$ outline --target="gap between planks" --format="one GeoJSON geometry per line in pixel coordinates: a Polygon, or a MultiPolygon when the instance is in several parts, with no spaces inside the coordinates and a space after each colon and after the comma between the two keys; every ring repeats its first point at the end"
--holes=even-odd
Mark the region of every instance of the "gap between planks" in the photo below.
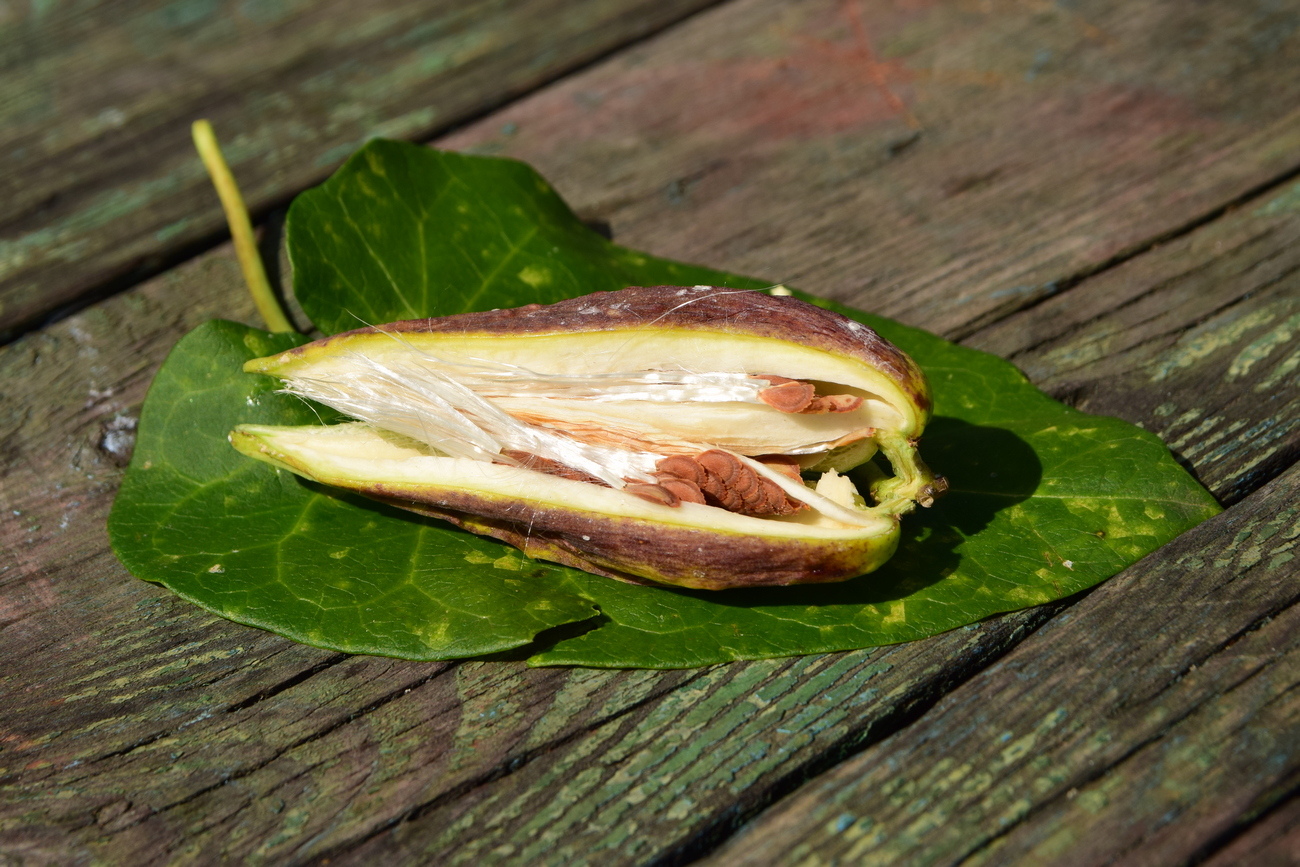
{"type": "MultiPolygon", "coordinates": [[[[1006,647],[972,665],[931,701],[887,718],[857,741],[846,746],[847,737],[801,768],[773,782],[752,810],[718,819],[678,847],[651,862],[654,867],[677,867],[707,858],[725,844],[740,828],[791,795],[800,786],[844,763],[922,718],[945,695],[993,666],[1048,621],[1088,596],[1094,587],[1050,607],[1051,611],[1006,647]]],[[[1205,228],[1237,209],[1269,196],[1300,176],[1300,164],[1166,233],[1150,238],[1097,265],[1059,281],[1059,291],[998,312],[998,316],[964,331],[962,337],[968,337],[987,327],[1058,296],[1170,242],[1205,228]]],[[[1297,602],[1294,598],[1254,619],[1208,651],[1207,658],[1233,645],[1297,602]]],[[[1207,846],[1199,860],[1207,860],[1285,802],[1285,797],[1253,820],[1236,827],[1212,848],[1207,846]]],[[[1183,717],[1177,717],[1112,763],[1097,771],[1096,778],[1105,774],[1112,765],[1163,737],[1183,717]]],[[[1298,463],[1293,460],[1256,486],[1257,490],[1298,463]]],[[[1046,801],[1035,806],[1021,821],[1031,819],[1054,802],[1046,801]]],[[[1014,355],[1029,353],[1040,345],[1065,335],[1057,335],[1019,350],[1014,355]]],[[[980,849],[990,846],[1016,826],[1010,826],[980,849]]],[[[1070,332],[1086,327],[1088,321],[1074,324],[1070,332]]],[[[1184,331],[1196,326],[1187,322],[1184,331]]]]}
{"type": "MultiPolygon", "coordinates": [[[[210,252],[230,239],[229,230],[224,227],[173,248],[153,251],[145,261],[123,273],[108,276],[85,290],[70,301],[54,308],[44,315],[0,331],[0,348],[115,296],[210,252]]],[[[658,38],[709,11],[735,0],[707,0],[700,5],[669,21],[616,45],[609,46],[517,92],[503,94],[491,99],[450,123],[423,130],[404,139],[427,145],[436,139],[454,134],[479,122],[508,106],[526,99],[539,92],[600,65],[616,55],[658,38]]],[[[304,191],[324,182],[329,175],[320,175],[301,186],[249,208],[260,247],[268,223],[287,210],[293,199],[304,191]]],[[[280,283],[273,275],[274,288],[283,299],[280,283]]]]}
{"type": "MultiPolygon", "coordinates": [[[[1051,290],[1028,299],[1024,303],[999,309],[988,316],[979,318],[944,335],[949,340],[960,343],[977,333],[1019,313],[1032,309],[1073,289],[1090,280],[1140,257],[1158,247],[1194,233],[1253,201],[1270,195],[1300,176],[1300,162],[1290,168],[1256,185],[1228,201],[1188,220],[1182,224],[1125,248],[1104,261],[1081,269],[1062,278],[1050,282],[1051,290]]],[[[1033,351],[1042,345],[1043,341],[1019,349],[1013,356],[1033,351]]],[[[1088,322],[1076,323],[1076,328],[1083,328],[1088,322]]]]}
{"type": "MultiPolygon", "coordinates": [[[[1172,737],[1184,723],[1203,714],[1217,701],[1232,703],[1230,696],[1237,689],[1247,687],[1275,662],[1262,656],[1257,664],[1215,678],[1211,685],[1199,687],[1206,694],[1202,697],[1183,696],[1187,706],[1155,725],[1095,767],[1080,767],[1081,773],[1057,784],[1057,791],[1047,794],[985,840],[973,841],[971,847],[940,854],[933,850],[909,850],[915,858],[946,858],[945,863],[971,860],[995,863],[1008,854],[998,844],[1046,814],[1046,818],[1093,783],[1103,779],[1136,756],[1172,737]]],[[[784,857],[804,863],[810,859],[835,857],[833,846],[827,849],[808,849],[816,843],[794,845],[801,839],[826,840],[826,834],[816,835],[826,816],[815,813],[801,815],[813,801],[829,804],[827,816],[837,809],[856,810],[863,816],[872,815],[867,807],[836,799],[837,791],[846,786],[871,787],[870,776],[874,766],[861,765],[846,769],[817,790],[807,789],[791,800],[785,813],[774,813],[768,823],[751,825],[749,839],[737,835],[736,846],[717,847],[701,857],[716,855],[721,859],[710,863],[778,863],[770,859],[777,857],[765,844],[789,841],[789,848],[782,847],[784,857]]],[[[1187,661],[1169,674],[1154,692],[1140,694],[1132,703],[1120,699],[1107,710],[1105,719],[1113,721],[1140,713],[1143,708],[1161,702],[1167,692],[1178,687],[1190,673],[1201,668],[1212,672],[1215,660],[1231,657],[1234,646],[1245,645],[1244,657],[1255,658],[1251,645],[1260,641],[1258,634],[1289,612],[1295,620],[1295,606],[1300,600],[1300,588],[1291,588],[1252,614],[1248,622],[1218,640],[1197,648],[1187,661]]],[[[951,697],[943,710],[949,718],[938,717],[928,726],[903,735],[902,745],[896,742],[892,753],[887,750],[879,757],[881,768],[891,761],[926,758],[934,749],[928,745],[942,742],[946,732],[965,731],[974,723],[965,717],[953,719],[963,704],[978,700],[982,691],[997,690],[998,680],[1048,677],[1047,672],[1039,671],[1034,660],[1044,658],[1045,651],[1041,642],[1034,646],[1035,639],[1023,642],[1010,665],[988,666],[989,673],[973,679],[966,696],[951,697]]],[[[1294,509],[1286,510],[1288,484],[1294,484],[1295,469],[1293,465],[1290,479],[1279,479],[1261,489],[1240,511],[1224,513],[1184,536],[1178,551],[1190,557],[1220,550],[1221,536],[1244,516],[1249,526],[1281,524],[1289,519],[1294,527],[1294,509]]],[[[1270,797],[1197,848],[1193,856],[1178,863],[1200,864],[1230,850],[1234,841],[1252,835],[1255,828],[1269,821],[1271,816],[1294,810],[1296,791],[1294,766],[1266,795],[1270,797]]],[[[952,791],[941,790],[926,798],[949,810],[968,809],[977,814],[996,808],[977,800],[973,804],[960,801],[952,791]]],[[[1114,594],[1122,592],[1108,584],[1099,585],[1102,606],[1113,612],[1119,604],[1114,594]]],[[[1052,744],[1050,749],[1061,752],[1072,738],[1082,737],[1082,731],[1060,734],[1061,742],[1052,744]]],[[[1108,853],[1121,859],[1146,843],[1146,837],[1130,842],[1130,849],[1108,853]]],[[[1218,579],[1216,588],[1197,587],[1225,594],[1235,579],[1218,579]]],[[[1174,564],[1148,563],[1145,573],[1177,569],[1174,564]]],[[[1278,540],[1272,551],[1291,537],[1281,533],[1269,533],[1262,538],[1278,540]]],[[[1261,556],[1251,568],[1277,569],[1263,564],[1267,556],[1261,556]]],[[[1221,572],[1236,568],[1237,562],[1214,565],[1221,572]]],[[[1032,863],[1033,853],[1021,853],[1021,863],[1032,863]]],[[[857,853],[866,857],[884,857],[886,852],[857,853]]],[[[1292,832],[1267,828],[1274,837],[1292,832]]],[[[1058,628],[1079,629],[1077,621],[1058,628]]],[[[916,846],[924,846],[926,841],[919,838],[910,842],[916,846]]],[[[1049,643],[1059,638],[1058,634],[1041,639],[1049,643]]],[[[1275,698],[1292,690],[1293,686],[1276,693],[1275,698]]],[[[1287,653],[1286,649],[1277,649],[1278,659],[1287,653]]],[[[1007,772],[1014,777],[1023,768],[1007,772]]],[[[977,772],[986,765],[971,765],[977,772]]],[[[1028,688],[1024,696],[1032,696],[1033,690],[1028,688]]],[[[888,792],[878,797],[892,798],[888,792]]],[[[1000,717],[1002,727],[1009,724],[1000,717]]],[[[978,756],[967,761],[980,762],[978,756]]]]}

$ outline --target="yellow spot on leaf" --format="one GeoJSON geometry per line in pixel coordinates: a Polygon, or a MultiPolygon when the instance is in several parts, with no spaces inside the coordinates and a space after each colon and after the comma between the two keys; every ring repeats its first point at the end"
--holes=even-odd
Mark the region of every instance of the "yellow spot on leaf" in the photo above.
{"type": "Polygon", "coordinates": [[[519,571],[523,568],[523,564],[521,560],[512,554],[507,554],[491,562],[495,568],[510,571],[519,571]]]}
{"type": "Polygon", "coordinates": [[[889,613],[882,619],[881,626],[888,626],[901,625],[906,623],[906,608],[904,600],[897,600],[889,604],[889,613]]]}
{"type": "Polygon", "coordinates": [[[537,288],[549,284],[552,280],[549,270],[540,266],[534,265],[529,265],[520,271],[518,275],[521,281],[526,283],[533,288],[537,288]]]}

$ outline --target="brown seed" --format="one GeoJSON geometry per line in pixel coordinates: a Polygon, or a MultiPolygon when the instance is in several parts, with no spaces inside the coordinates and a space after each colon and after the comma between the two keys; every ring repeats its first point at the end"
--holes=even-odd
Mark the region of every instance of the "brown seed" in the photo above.
{"type": "Polygon", "coordinates": [[[818,414],[851,412],[859,408],[865,400],[861,397],[848,394],[817,396],[812,383],[780,376],[767,374],[753,377],[773,383],[770,387],[761,390],[758,395],[763,402],[783,412],[790,413],[818,414]]]}
{"type": "Polygon", "coordinates": [[[519,450],[503,450],[501,454],[516,461],[525,468],[551,475],[573,480],[593,483],[601,486],[608,487],[607,483],[596,477],[574,468],[553,460],[519,450]]]}
{"type": "Polygon", "coordinates": [[[738,473],[742,471],[743,467],[739,460],[730,453],[717,449],[710,449],[697,456],[696,460],[707,472],[711,476],[730,487],[738,473]]]}
{"type": "MultiPolygon", "coordinates": [[[[682,455],[671,456],[658,461],[656,475],[659,485],[683,501],[710,504],[738,513],[752,516],[785,515],[806,508],[805,504],[790,499],[776,483],[761,476],[729,452],[713,449],[692,458],[682,455]]],[[[779,455],[773,462],[784,472],[799,480],[797,461],[779,455]]]]}
{"type": "Polygon", "coordinates": [[[672,455],[659,461],[656,468],[659,473],[668,475],[691,481],[697,486],[701,485],[706,478],[703,468],[692,458],[685,455],[672,455]]]}
{"type": "Polygon", "coordinates": [[[748,515],[789,514],[797,508],[775,484],[761,478],[749,467],[742,463],[732,454],[719,450],[708,450],[696,458],[709,477],[701,487],[706,496],[713,496],[724,508],[748,515]]]}
{"type": "Polygon", "coordinates": [[[814,402],[815,388],[809,383],[792,380],[784,383],[765,388],[758,392],[758,396],[764,403],[786,413],[797,413],[804,412],[809,405],[814,402]]]}
{"type": "Polygon", "coordinates": [[[814,398],[803,408],[798,411],[805,414],[845,413],[853,411],[859,408],[865,400],[861,397],[847,394],[835,394],[837,395],[819,396],[814,398]]]}
{"type": "Polygon", "coordinates": [[[762,479],[761,482],[764,495],[763,507],[766,514],[783,515],[793,513],[806,504],[792,502],[778,485],[769,479],[762,479]]]}
{"type": "Polygon", "coordinates": [[[694,482],[687,479],[667,476],[660,478],[660,486],[676,496],[680,501],[701,504],[705,504],[706,500],[698,485],[694,482]]]}
{"type": "Polygon", "coordinates": [[[626,492],[646,500],[664,505],[676,507],[681,504],[679,498],[664,486],[638,483],[629,483],[623,488],[626,492]]]}

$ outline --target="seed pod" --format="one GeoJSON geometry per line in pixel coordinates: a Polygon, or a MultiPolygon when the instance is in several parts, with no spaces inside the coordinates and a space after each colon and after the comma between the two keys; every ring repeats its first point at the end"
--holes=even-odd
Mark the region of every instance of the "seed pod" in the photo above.
{"type": "Polygon", "coordinates": [[[341,334],[245,365],[245,370],[281,377],[286,391],[330,405],[360,421],[332,426],[282,427],[241,425],[230,437],[239,451],[325,484],[344,488],[511,543],[528,554],[618,579],[706,589],[837,581],[874,570],[897,547],[899,516],[947,487],[920,462],[914,447],[931,407],[924,377],[908,357],[860,323],[789,297],[712,287],[648,287],[597,294],[549,305],[401,322],[341,334]],[[872,486],[873,506],[840,473],[869,459],[880,448],[897,474],[872,486]],[[803,483],[798,470],[825,475],[814,487],[803,483]]]}

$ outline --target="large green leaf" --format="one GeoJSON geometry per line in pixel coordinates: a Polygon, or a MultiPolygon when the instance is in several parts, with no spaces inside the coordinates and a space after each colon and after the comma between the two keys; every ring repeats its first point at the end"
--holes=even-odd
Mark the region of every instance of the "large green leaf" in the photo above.
{"type": "Polygon", "coordinates": [[[295,294],[316,326],[330,334],[368,324],[557,301],[578,295],[636,285],[719,285],[760,289],[762,282],[653,257],[615,245],[579,222],[556,192],[529,165],[513,160],[462,155],[382,140],[368,144],[326,183],[297,197],[290,211],[285,232],[294,271],[295,294]]]}
{"type": "MultiPolygon", "coordinates": [[[[274,380],[240,372],[241,362],[298,342],[229,323],[210,323],[180,341],[151,388],[141,420],[139,443],[109,524],[116,552],[137,576],[163,583],[213,612],[320,646],[414,658],[452,658],[523,646],[544,629],[586,621],[548,634],[531,648],[535,664],[672,667],[861,647],[920,638],[1003,612],[1056,599],[1096,584],[1219,510],[1212,498],[1177,465],[1156,437],[1118,420],[1085,415],[1046,398],[1007,362],[868,314],[834,307],[872,326],[913,356],[931,377],[937,413],[922,443],[926,460],[954,484],[935,508],[906,517],[902,547],[885,569],[839,585],[710,593],[633,586],[525,558],[514,550],[440,524],[317,487],[233,452],[224,436],[238,422],[294,424],[317,421],[318,409],[273,393],[274,380]]],[[[298,298],[317,324],[328,333],[372,322],[549,301],[627,285],[704,284],[757,288],[761,282],[655,258],[613,245],[583,225],[536,173],[523,164],[378,141],[368,145],[323,186],[300,197],[291,210],[288,233],[298,298]]]]}
{"type": "Polygon", "coordinates": [[[238,374],[242,362],[301,344],[302,338],[269,334],[230,322],[212,321],[180,340],[152,385],[142,414],[136,451],[111,514],[109,528],[115,552],[137,576],[163,583],[182,596],[220,615],[324,647],[415,658],[438,658],[481,654],[526,645],[539,630],[593,616],[592,604],[564,589],[563,570],[533,562],[497,544],[374,503],[302,484],[295,476],[271,470],[236,453],[225,438],[240,421],[306,424],[318,421],[317,409],[275,392],[272,379],[238,374]]]}

